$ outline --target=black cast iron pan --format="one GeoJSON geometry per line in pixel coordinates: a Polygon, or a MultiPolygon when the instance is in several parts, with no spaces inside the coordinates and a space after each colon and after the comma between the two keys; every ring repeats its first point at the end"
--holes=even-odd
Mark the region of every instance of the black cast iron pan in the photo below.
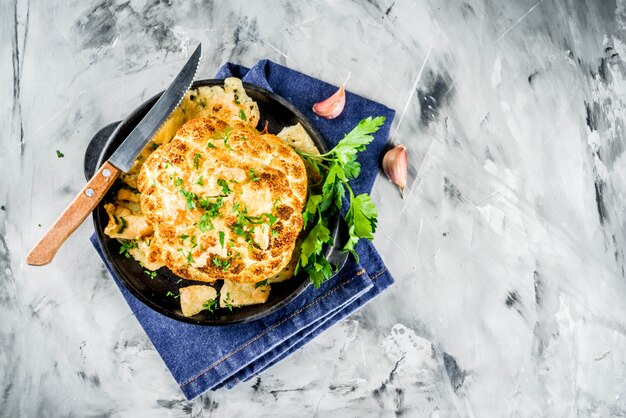
{"type": "MultiPolygon", "coordinates": [[[[103,231],[109,219],[103,207],[104,203],[112,201],[117,190],[115,185],[93,213],[94,225],[98,241],[109,265],[126,288],[142,302],[159,313],[180,321],[196,324],[217,326],[252,321],[258,319],[273,312],[288,303],[305,290],[310,283],[309,278],[301,274],[283,282],[272,284],[270,295],[266,303],[228,310],[224,308],[216,310],[213,314],[204,311],[192,317],[182,316],[178,299],[168,296],[168,291],[178,296],[179,288],[193,284],[206,284],[181,279],[166,268],[159,269],[155,278],[149,276],[136,260],[119,254],[120,245],[117,240],[109,238],[103,231]]],[[[285,99],[265,89],[243,82],[246,93],[258,104],[261,117],[258,127],[264,127],[267,120],[269,133],[276,134],[284,127],[301,123],[322,154],[328,150],[323,138],[305,117],[285,99]]],[[[142,104],[123,121],[110,124],[98,132],[89,144],[85,154],[84,167],[85,176],[88,180],[97,169],[103,164],[149,110],[157,100],[161,92],[142,104]]],[[[347,228],[341,217],[338,215],[330,221],[331,232],[336,245],[325,247],[325,257],[340,270],[344,265],[348,254],[340,252],[347,240],[347,228]]],[[[200,80],[193,83],[192,87],[223,85],[223,80],[200,80]]],[[[215,286],[219,289],[220,281],[215,286]]]]}

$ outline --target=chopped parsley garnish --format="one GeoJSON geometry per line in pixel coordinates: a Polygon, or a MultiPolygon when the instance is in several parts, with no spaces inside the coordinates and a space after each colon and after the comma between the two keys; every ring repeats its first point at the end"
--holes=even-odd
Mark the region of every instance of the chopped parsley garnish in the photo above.
{"type": "Polygon", "coordinates": [[[255,168],[250,168],[249,171],[249,177],[252,181],[257,182],[261,179],[260,178],[256,173],[254,169],[255,168]]]}
{"type": "Polygon", "coordinates": [[[240,204],[238,201],[234,206],[233,204],[232,212],[235,213],[238,211],[240,204]]]}
{"type": "Polygon", "coordinates": [[[192,192],[188,192],[185,194],[186,200],[186,202],[188,209],[193,210],[191,209],[196,209],[196,205],[194,201],[194,199],[197,199],[197,196],[192,192]]]}
{"type": "Polygon", "coordinates": [[[159,146],[160,145],[156,143],[152,143],[152,149],[153,151],[157,149],[159,146]]]}
{"type": "Polygon", "coordinates": [[[217,307],[217,301],[214,299],[209,299],[203,304],[203,308],[209,312],[210,313],[214,313],[214,311],[217,307]]]}
{"type": "Polygon", "coordinates": [[[125,219],[125,218],[120,216],[119,218],[121,222],[121,225],[117,232],[118,233],[123,233],[125,229],[126,229],[128,225],[126,220],[125,219]]]}
{"type": "Polygon", "coordinates": [[[266,232],[266,224],[272,225],[277,222],[278,218],[272,213],[264,213],[260,215],[253,216],[248,214],[247,208],[244,207],[242,210],[239,210],[239,206],[237,206],[238,211],[237,216],[237,220],[229,225],[229,228],[237,235],[245,239],[245,240],[250,245],[254,247],[255,243],[253,239],[254,227],[257,225],[261,225],[262,230],[266,232]]]}
{"type": "Polygon", "coordinates": [[[223,205],[223,199],[220,195],[215,202],[210,202],[209,198],[205,198],[201,199],[199,203],[201,208],[207,211],[210,218],[216,218],[219,214],[219,210],[223,205]]]}
{"type": "Polygon", "coordinates": [[[176,294],[170,291],[169,290],[166,294],[167,297],[171,297],[175,299],[179,298],[180,294],[176,294]]]}
{"type": "Polygon", "coordinates": [[[209,212],[205,212],[201,217],[198,223],[198,228],[199,228],[201,232],[207,232],[205,231],[210,230],[214,229],[214,227],[210,219],[210,215],[209,212]]]}
{"type": "Polygon", "coordinates": [[[181,244],[184,244],[184,241],[190,236],[186,234],[184,234],[180,236],[180,240],[181,244]]]}
{"type": "Polygon", "coordinates": [[[244,219],[240,218],[237,221],[229,226],[232,231],[237,235],[242,237],[249,243],[253,243],[252,238],[252,228],[246,228],[247,224],[244,219]]]}
{"type": "Polygon", "coordinates": [[[129,250],[136,248],[138,248],[138,244],[136,241],[130,240],[120,240],[121,248],[120,246],[119,254],[124,254],[126,258],[130,258],[131,254],[130,256],[129,250]]]}
{"type": "Polygon", "coordinates": [[[260,225],[265,223],[269,223],[269,225],[273,225],[278,219],[276,216],[271,213],[264,213],[262,214],[257,216],[247,215],[243,217],[251,224],[258,225],[260,225]]]}
{"type": "Polygon", "coordinates": [[[219,231],[219,241],[222,248],[224,248],[225,238],[225,233],[223,231],[219,231]]]}
{"type": "Polygon", "coordinates": [[[255,288],[258,288],[262,286],[266,286],[268,284],[268,280],[266,278],[265,280],[257,282],[256,284],[255,282],[255,288]]]}
{"type": "Polygon", "coordinates": [[[360,174],[360,165],[356,160],[357,154],[365,149],[374,139],[373,135],[385,121],[385,117],[365,118],[330,151],[324,154],[316,155],[300,152],[301,157],[322,175],[323,181],[321,194],[310,193],[303,215],[304,227],[314,225],[302,244],[300,258],[296,267],[296,275],[300,269],[305,271],[316,288],[331,277],[334,269],[323,255],[323,244],[332,244],[333,240],[328,229],[328,220],[341,209],[347,189],[350,207],[345,216],[350,238],[342,250],[352,253],[358,262],[358,255],[355,250],[356,243],[362,238],[372,240],[377,224],[377,210],[369,194],[355,195],[348,181],[355,178],[360,174]]]}
{"type": "Polygon", "coordinates": [[[207,143],[207,148],[215,148],[213,149],[217,148],[211,141],[210,139],[207,143]]]}
{"type": "Polygon", "coordinates": [[[196,170],[198,169],[199,165],[200,153],[196,153],[194,157],[194,166],[196,170]]]}
{"type": "Polygon", "coordinates": [[[158,272],[154,271],[145,270],[144,273],[148,275],[152,280],[156,278],[158,272]]]}
{"type": "Polygon", "coordinates": [[[223,138],[224,146],[229,149],[232,150],[232,148],[228,143],[229,138],[230,136],[231,128],[227,126],[225,129],[225,133],[223,138]]]}
{"type": "Polygon", "coordinates": [[[195,200],[197,200],[197,195],[194,193],[190,191],[185,191],[185,190],[181,188],[180,193],[186,198],[186,202],[187,208],[191,210],[196,208],[195,200]]]}
{"type": "Polygon", "coordinates": [[[212,259],[212,263],[216,266],[221,268],[223,272],[224,271],[227,271],[230,266],[230,262],[229,259],[227,259],[223,260],[217,257],[215,257],[212,259]]]}
{"type": "Polygon", "coordinates": [[[199,176],[195,183],[196,184],[202,186],[204,186],[203,180],[203,176],[201,176],[203,175],[199,176]]]}
{"type": "Polygon", "coordinates": [[[276,238],[279,235],[277,230],[273,229],[271,231],[272,236],[276,238]]]}
{"type": "Polygon", "coordinates": [[[186,259],[189,265],[195,261],[192,255],[192,251],[188,251],[186,255],[184,249],[180,248],[178,250],[186,259]]]}
{"type": "Polygon", "coordinates": [[[60,150],[56,150],[56,154],[57,158],[63,158],[64,156],[64,155],[60,150]]]}
{"type": "Polygon", "coordinates": [[[239,115],[240,119],[244,120],[242,121],[247,121],[247,118],[245,113],[243,109],[240,109],[239,115]]]}
{"type": "Polygon", "coordinates": [[[184,181],[180,178],[175,178],[174,181],[174,185],[179,188],[179,192],[186,198],[186,202],[187,208],[191,210],[196,208],[195,200],[199,199],[198,198],[196,194],[190,191],[186,191],[183,187],[184,181]]]}
{"type": "Polygon", "coordinates": [[[227,301],[231,298],[229,298],[229,294],[228,291],[224,300],[224,302],[227,308],[232,312],[233,307],[234,306],[227,301]]]}
{"type": "Polygon", "coordinates": [[[222,189],[222,195],[227,195],[231,193],[232,191],[229,187],[228,183],[226,180],[222,179],[218,179],[217,181],[218,187],[219,185],[222,189]]]}
{"type": "Polygon", "coordinates": [[[194,248],[198,246],[196,239],[196,237],[195,235],[191,235],[190,242],[192,246],[191,248],[193,249],[194,248]]]}

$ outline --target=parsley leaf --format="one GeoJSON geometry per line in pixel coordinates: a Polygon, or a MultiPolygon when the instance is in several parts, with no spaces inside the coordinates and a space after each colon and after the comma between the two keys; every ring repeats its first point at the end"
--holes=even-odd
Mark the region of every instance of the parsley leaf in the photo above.
{"type": "Polygon", "coordinates": [[[249,171],[249,177],[252,181],[257,182],[261,179],[260,178],[256,173],[254,169],[255,168],[250,168],[249,171]]]}
{"type": "Polygon", "coordinates": [[[126,258],[130,258],[131,254],[130,256],[129,250],[131,249],[138,248],[138,244],[136,241],[130,240],[120,240],[121,248],[120,246],[119,254],[124,254],[126,258]]]}
{"type": "Polygon", "coordinates": [[[201,232],[207,232],[205,231],[210,230],[214,229],[214,227],[210,219],[210,214],[209,212],[205,212],[201,217],[198,223],[198,228],[199,228],[201,232]]]}
{"type": "Polygon", "coordinates": [[[311,231],[301,245],[301,254],[299,263],[302,267],[306,267],[309,261],[309,258],[314,255],[321,252],[324,243],[332,244],[333,240],[327,227],[322,224],[321,219],[311,231]]]}
{"type": "Polygon", "coordinates": [[[346,221],[349,226],[349,239],[344,247],[344,251],[348,251],[353,254],[358,263],[359,258],[354,247],[360,238],[364,238],[370,240],[374,239],[373,232],[375,231],[377,222],[377,209],[370,196],[366,194],[361,194],[352,199],[350,208],[346,216],[346,221]]]}
{"type": "Polygon", "coordinates": [[[186,191],[182,189],[180,191],[182,195],[186,198],[186,202],[187,208],[191,210],[196,208],[195,200],[197,199],[197,195],[194,193],[190,191],[186,191]]]}
{"type": "Polygon", "coordinates": [[[120,234],[124,232],[128,225],[126,220],[124,217],[120,216],[119,218],[121,221],[121,225],[117,232],[117,233],[121,233],[120,234]]]}
{"type": "Polygon", "coordinates": [[[224,248],[225,234],[223,231],[219,231],[219,241],[222,248],[224,248]]]}
{"type": "Polygon", "coordinates": [[[212,259],[212,263],[216,266],[221,268],[223,272],[224,271],[227,271],[230,266],[230,262],[229,259],[221,259],[217,257],[215,257],[212,259]]]}
{"type": "Polygon", "coordinates": [[[194,166],[196,170],[198,169],[199,165],[200,153],[196,153],[194,156],[194,166]]]}
{"type": "Polygon", "coordinates": [[[222,189],[222,195],[227,195],[231,193],[233,191],[229,188],[227,180],[222,179],[218,179],[217,181],[218,187],[219,185],[222,189]]]}
{"type": "Polygon", "coordinates": [[[359,122],[359,124],[342,139],[327,155],[331,154],[343,165],[355,160],[358,152],[365,150],[366,146],[370,144],[374,138],[371,134],[375,133],[378,129],[385,121],[385,117],[377,117],[375,118],[369,117],[359,122]]]}
{"type": "Polygon", "coordinates": [[[344,199],[348,196],[349,206],[345,216],[349,232],[349,239],[342,251],[352,253],[358,262],[358,255],[355,250],[356,243],[362,238],[372,240],[377,226],[377,210],[370,196],[366,194],[355,195],[348,181],[358,177],[362,167],[356,160],[358,153],[364,150],[374,139],[373,135],[385,121],[385,117],[365,118],[351,131],[330,151],[321,155],[316,155],[300,152],[301,157],[316,171],[322,176],[321,193],[310,193],[303,214],[303,230],[314,225],[301,245],[300,256],[295,273],[304,270],[316,288],[332,276],[334,268],[325,258],[323,252],[324,245],[333,243],[328,226],[328,220],[342,209],[344,199]]]}
{"type": "Polygon", "coordinates": [[[307,228],[308,223],[313,220],[318,209],[319,204],[322,200],[322,195],[315,195],[311,194],[308,199],[306,205],[305,210],[302,215],[303,215],[303,229],[307,228]]]}
{"type": "Polygon", "coordinates": [[[61,151],[57,150],[56,151],[57,158],[63,158],[64,156],[64,155],[61,151]]]}
{"type": "Polygon", "coordinates": [[[247,121],[247,118],[245,113],[243,109],[240,109],[239,115],[240,119],[244,120],[242,121],[247,121]]]}
{"type": "Polygon", "coordinates": [[[229,149],[232,150],[232,148],[228,143],[229,138],[230,140],[230,136],[231,128],[227,126],[225,129],[225,133],[223,138],[224,146],[229,149]]]}
{"type": "Polygon", "coordinates": [[[262,286],[266,286],[268,284],[268,280],[266,279],[261,281],[260,281],[256,283],[255,284],[255,289],[260,287],[262,286]]]}
{"type": "Polygon", "coordinates": [[[223,205],[223,200],[221,196],[216,198],[216,202],[210,202],[209,198],[205,198],[201,199],[199,203],[201,208],[207,211],[210,218],[216,218],[219,214],[219,210],[223,205]]]}
{"type": "Polygon", "coordinates": [[[224,303],[227,308],[232,312],[233,306],[229,301],[230,297],[229,298],[229,294],[227,291],[226,297],[224,299],[224,303]]]}

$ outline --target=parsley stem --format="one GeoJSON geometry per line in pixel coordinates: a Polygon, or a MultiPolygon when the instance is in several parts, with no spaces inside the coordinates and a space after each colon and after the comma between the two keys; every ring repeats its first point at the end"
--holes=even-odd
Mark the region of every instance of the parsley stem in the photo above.
{"type": "Polygon", "coordinates": [[[348,181],[346,180],[341,179],[342,183],[345,185],[348,190],[350,194],[350,201],[351,203],[354,198],[355,197],[352,189],[350,186],[348,181]]]}
{"type": "Polygon", "coordinates": [[[324,154],[312,154],[304,152],[298,151],[296,151],[299,155],[309,159],[331,161],[329,162],[335,161],[335,159],[331,157],[328,156],[332,154],[332,151],[324,154]]]}
{"type": "Polygon", "coordinates": [[[327,170],[329,170],[329,166],[327,164],[320,162],[322,161],[317,161],[313,162],[309,161],[312,163],[316,164],[316,165],[324,167],[327,170]]]}

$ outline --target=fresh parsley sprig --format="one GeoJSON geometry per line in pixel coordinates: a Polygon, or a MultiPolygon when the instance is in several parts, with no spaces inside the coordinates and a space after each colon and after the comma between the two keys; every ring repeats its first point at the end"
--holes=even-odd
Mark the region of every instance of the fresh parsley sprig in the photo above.
{"type": "Polygon", "coordinates": [[[329,219],[341,210],[347,189],[350,206],[345,216],[349,231],[349,238],[343,250],[352,253],[358,262],[358,255],[355,250],[356,243],[362,238],[372,240],[377,224],[377,208],[368,194],[355,195],[348,182],[360,175],[361,165],[356,159],[358,153],[364,150],[374,140],[373,135],[385,121],[385,117],[380,116],[375,118],[369,117],[364,119],[351,131],[330,151],[324,154],[318,155],[299,152],[301,156],[322,179],[321,193],[310,192],[303,214],[303,228],[312,227],[302,244],[300,258],[296,269],[296,273],[301,269],[305,271],[316,288],[332,276],[334,268],[325,258],[322,251],[324,244],[333,244],[328,225],[329,219]]]}

